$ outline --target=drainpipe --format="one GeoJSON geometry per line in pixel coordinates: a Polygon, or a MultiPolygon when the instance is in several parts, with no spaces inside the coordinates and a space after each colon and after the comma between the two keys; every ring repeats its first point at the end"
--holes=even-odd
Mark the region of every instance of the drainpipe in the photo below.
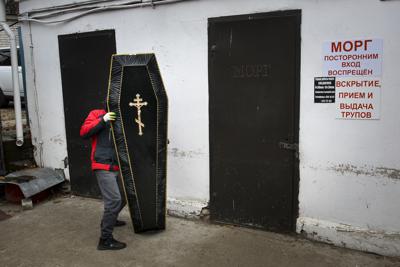
{"type": "Polygon", "coordinates": [[[11,62],[12,70],[12,76],[14,95],[14,105],[16,125],[16,146],[22,146],[24,142],[23,134],[22,119],[21,105],[20,90],[18,70],[17,50],[17,46],[16,39],[14,34],[6,22],[6,9],[5,4],[6,0],[0,0],[0,24],[8,36],[10,41],[11,62]]]}

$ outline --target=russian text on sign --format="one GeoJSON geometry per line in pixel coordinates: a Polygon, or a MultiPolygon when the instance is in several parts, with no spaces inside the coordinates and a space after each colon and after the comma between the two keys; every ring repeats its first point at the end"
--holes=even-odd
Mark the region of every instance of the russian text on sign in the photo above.
{"type": "Polygon", "coordinates": [[[344,41],[332,42],[331,45],[331,52],[342,52],[342,50],[347,52],[361,50],[359,49],[366,51],[368,50],[368,44],[372,42],[372,40],[357,40],[353,41],[349,40],[351,41],[344,41]]]}
{"type": "Polygon", "coordinates": [[[359,81],[353,80],[349,81],[336,81],[336,87],[381,87],[380,82],[379,80],[361,80],[359,81]]]}
{"type": "Polygon", "coordinates": [[[341,112],[342,118],[372,118],[372,116],[371,112],[353,112],[343,111],[341,112]]]}

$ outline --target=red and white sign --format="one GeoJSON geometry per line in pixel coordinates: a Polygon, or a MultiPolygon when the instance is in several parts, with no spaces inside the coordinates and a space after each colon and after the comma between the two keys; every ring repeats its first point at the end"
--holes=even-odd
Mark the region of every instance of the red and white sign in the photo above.
{"type": "Polygon", "coordinates": [[[380,115],[380,87],[381,89],[380,78],[376,79],[342,79],[336,80],[336,93],[337,113],[336,117],[340,119],[379,119],[380,115]]]}
{"type": "Polygon", "coordinates": [[[323,45],[323,54],[324,74],[329,77],[330,75],[336,77],[336,97],[337,113],[336,118],[341,119],[347,119],[368,120],[380,118],[380,98],[383,51],[383,39],[358,39],[356,40],[346,40],[325,42],[323,45]]]}
{"type": "Polygon", "coordinates": [[[377,77],[381,76],[382,70],[382,61],[383,39],[362,39],[360,40],[353,40],[335,41],[325,42],[323,45],[323,52],[324,72],[325,76],[346,77],[368,77],[373,76],[377,77]]]}

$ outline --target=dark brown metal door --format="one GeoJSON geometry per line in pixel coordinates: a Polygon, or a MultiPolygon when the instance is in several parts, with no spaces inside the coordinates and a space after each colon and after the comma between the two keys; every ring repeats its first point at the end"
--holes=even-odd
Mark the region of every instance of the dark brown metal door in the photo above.
{"type": "Polygon", "coordinates": [[[81,125],[88,114],[93,109],[101,109],[105,107],[105,103],[107,92],[111,58],[112,54],[116,54],[115,34],[114,30],[107,30],[103,31],[99,31],[71,34],[58,36],[63,93],[65,122],[71,186],[73,194],[94,197],[99,197],[100,193],[96,180],[91,170],[90,151],[90,140],[83,140],[79,135],[81,125]]]}
{"type": "Polygon", "coordinates": [[[296,10],[289,11],[209,19],[209,106],[210,128],[210,200],[211,216],[212,220],[278,231],[294,231],[298,210],[298,167],[297,150],[299,125],[300,25],[301,12],[296,10]]]}

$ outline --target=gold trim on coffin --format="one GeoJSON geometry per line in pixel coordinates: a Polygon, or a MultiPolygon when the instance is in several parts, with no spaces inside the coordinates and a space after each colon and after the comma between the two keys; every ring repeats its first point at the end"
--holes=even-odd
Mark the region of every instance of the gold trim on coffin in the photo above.
{"type": "MultiPolygon", "coordinates": [[[[158,150],[159,146],[158,142],[159,120],[159,101],[156,93],[154,87],[154,82],[150,73],[147,65],[145,65],[152,87],[153,92],[156,99],[157,105],[157,120],[156,145],[156,191],[156,199],[155,203],[156,207],[156,221],[157,226],[158,224],[158,212],[157,208],[158,200],[158,185],[157,181],[158,175],[158,150]]],[[[111,122],[111,127],[113,136],[113,140],[115,148],[117,155],[118,162],[120,169],[120,177],[123,187],[126,200],[128,200],[126,190],[122,173],[122,170],[119,158],[119,154],[117,148],[114,131],[113,125],[111,122]]],[[[118,107],[119,113],[121,117],[122,131],[123,131],[125,144],[128,155],[130,170],[132,178],[134,177],[133,174],[129,152],[127,145],[125,132],[121,113],[120,104],[120,98],[119,98],[118,107]]],[[[111,76],[114,56],[135,55],[133,54],[114,54],[111,58],[111,62],[109,78],[109,84],[108,88],[107,99],[109,99],[111,80],[111,76]]],[[[133,184],[136,197],[136,201],[139,209],[140,220],[143,227],[139,201],[135,185],[134,179],[132,179],[133,184]]],[[[165,181],[165,187],[164,198],[165,206],[167,203],[167,184],[165,181]]],[[[122,83],[124,66],[121,65],[122,69],[121,71],[120,88],[120,93],[121,91],[122,83]]],[[[168,127],[166,127],[166,138],[165,142],[166,146],[166,151],[165,152],[167,155],[168,131],[168,127]]],[[[167,156],[165,159],[165,167],[167,167],[167,156]]],[[[167,213],[167,209],[165,207],[165,217],[167,213]]],[[[167,179],[167,173],[165,173],[165,180],[167,179]]],[[[157,69],[160,70],[156,61],[156,63],[157,69]]],[[[107,107],[109,111],[108,100],[107,102],[107,107]]],[[[161,82],[163,82],[162,78],[160,75],[161,82]]],[[[119,97],[122,96],[119,93],[119,97]]],[[[166,220],[164,223],[166,224],[166,220]]],[[[133,214],[130,215],[133,216],[133,214]]]]}
{"type": "MultiPolygon", "coordinates": [[[[166,126],[165,132],[166,130],[165,147],[165,181],[164,200],[166,206],[167,204],[167,166],[168,156],[167,158],[168,152],[167,150],[168,146],[168,123],[166,126]]],[[[152,86],[153,91],[157,101],[157,125],[159,125],[159,118],[158,116],[159,112],[159,108],[157,95],[154,90],[154,82],[150,73],[147,66],[146,67],[147,71],[149,74],[150,79],[152,86]]],[[[163,86],[164,84],[163,79],[160,72],[157,60],[155,62],[157,69],[157,70],[160,75],[160,80],[163,86]]],[[[167,115],[166,119],[168,122],[168,98],[165,91],[165,87],[164,89],[165,96],[167,103],[167,115]]],[[[157,162],[156,165],[157,167],[156,172],[157,177],[158,175],[158,171],[157,173],[158,167],[158,157],[156,157],[157,162]]],[[[158,128],[160,127],[157,127],[157,150],[158,148],[158,128]]],[[[167,214],[167,209],[165,205],[165,218],[167,214]]],[[[158,194],[158,190],[157,192],[158,186],[156,190],[157,196],[158,194]]],[[[165,225],[166,225],[166,220],[164,221],[165,225]]],[[[154,54],[154,56],[155,60],[156,58],[154,54]]]]}
{"type": "MultiPolygon", "coordinates": [[[[129,152],[127,145],[125,132],[122,117],[120,105],[120,99],[121,93],[119,93],[118,108],[119,114],[120,116],[122,129],[124,137],[125,145],[127,152],[128,159],[132,180],[133,188],[135,193],[139,216],[140,216],[140,222],[143,228],[143,223],[139,202],[138,195],[136,189],[131,163],[129,152]]],[[[113,123],[111,123],[111,127],[113,138],[114,145],[116,154],[117,154],[117,158],[119,166],[121,184],[122,184],[124,191],[125,198],[129,206],[128,200],[124,179],[122,172],[121,164],[119,158],[119,154],[115,140],[115,135],[114,130],[113,123]]],[[[116,55],[112,55],[110,68],[109,85],[107,95],[107,99],[108,101],[110,93],[111,85],[111,79],[112,69],[114,61],[114,56],[118,56],[116,55]]],[[[121,92],[122,85],[124,68],[121,64],[122,70],[121,68],[120,89],[119,87],[120,91],[121,92]]],[[[107,105],[108,110],[110,110],[108,102],[107,100],[107,105]]],[[[135,215],[130,212],[130,213],[132,217],[135,215]]]]}
{"type": "MultiPolygon", "coordinates": [[[[158,200],[158,185],[157,181],[158,175],[158,157],[157,153],[159,148],[158,140],[159,120],[159,115],[158,117],[159,111],[159,103],[157,95],[154,89],[154,83],[152,79],[149,71],[147,65],[146,66],[146,70],[148,74],[148,76],[150,80],[153,92],[156,99],[157,105],[157,119],[156,124],[157,128],[156,137],[156,191],[156,199],[155,203],[156,207],[156,223],[158,226],[158,212],[157,208],[158,200]]],[[[166,194],[166,189],[165,191],[165,196],[166,194]]],[[[166,203],[166,199],[165,197],[165,201],[166,203]]]]}

